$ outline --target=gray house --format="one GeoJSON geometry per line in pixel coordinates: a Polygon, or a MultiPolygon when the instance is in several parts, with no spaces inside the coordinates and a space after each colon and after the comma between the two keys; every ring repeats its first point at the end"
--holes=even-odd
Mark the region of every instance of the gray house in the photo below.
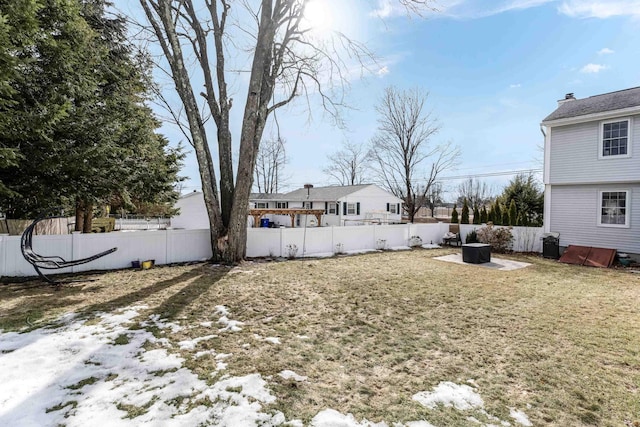
{"type": "Polygon", "coordinates": [[[576,245],[610,248],[632,254],[640,254],[640,87],[578,99],[570,93],[558,102],[558,108],[543,120],[541,124],[545,136],[544,155],[544,173],[545,195],[544,226],[546,232],[559,232],[561,246],[576,245]]]}

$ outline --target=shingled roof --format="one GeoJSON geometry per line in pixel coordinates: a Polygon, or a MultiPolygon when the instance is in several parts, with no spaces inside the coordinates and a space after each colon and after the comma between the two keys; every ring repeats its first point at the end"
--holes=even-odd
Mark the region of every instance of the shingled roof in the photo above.
{"type": "Polygon", "coordinates": [[[618,110],[635,107],[640,107],[640,87],[637,87],[628,89],[597,95],[582,99],[568,100],[561,103],[556,110],[544,119],[543,123],[556,120],[577,117],[585,115],[605,112],[618,110]]]}
{"type": "Polygon", "coordinates": [[[372,184],[361,184],[363,185],[343,186],[313,187],[308,189],[304,188],[298,189],[286,194],[286,200],[291,201],[337,201],[338,199],[367,187],[372,184]]]}

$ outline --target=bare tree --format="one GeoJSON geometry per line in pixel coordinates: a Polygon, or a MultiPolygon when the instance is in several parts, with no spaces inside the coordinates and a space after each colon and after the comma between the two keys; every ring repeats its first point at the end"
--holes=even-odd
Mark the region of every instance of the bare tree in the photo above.
{"type": "Polygon", "coordinates": [[[398,197],[404,200],[404,209],[411,223],[441,173],[455,165],[460,154],[460,150],[450,142],[440,145],[431,145],[431,138],[441,129],[436,119],[432,117],[432,113],[424,110],[429,93],[419,89],[400,91],[393,87],[388,87],[376,108],[379,116],[377,133],[372,140],[370,154],[377,167],[377,174],[381,184],[398,197]]]}
{"type": "Polygon", "coordinates": [[[464,199],[466,198],[471,208],[476,207],[480,208],[484,205],[490,204],[494,198],[493,189],[485,182],[470,177],[469,179],[459,184],[457,189],[458,195],[457,203],[461,205],[464,199]]]}
{"type": "Polygon", "coordinates": [[[356,185],[364,183],[368,178],[369,165],[370,161],[367,150],[364,145],[351,143],[344,141],[341,149],[328,156],[329,164],[322,170],[340,185],[356,185]]]}
{"type": "Polygon", "coordinates": [[[261,142],[256,161],[255,176],[255,182],[260,193],[276,193],[282,188],[282,184],[286,181],[286,177],[283,172],[284,166],[287,162],[285,147],[285,142],[281,137],[269,139],[261,142]]]}
{"type": "MultiPolygon", "coordinates": [[[[343,59],[357,58],[362,64],[371,60],[366,47],[338,33],[334,42],[320,43],[304,20],[305,7],[310,0],[262,0],[233,2],[229,0],[139,0],[168,68],[165,73],[170,76],[182,105],[171,117],[180,125],[195,149],[210,224],[213,258],[231,263],[244,259],[246,248],[247,207],[253,182],[257,153],[268,118],[278,109],[290,103],[299,95],[317,94],[326,110],[335,114],[342,105],[341,99],[331,96],[331,81],[346,82],[349,69],[343,59]],[[229,91],[228,75],[232,72],[247,72],[246,97],[240,135],[238,162],[234,179],[230,114],[233,103],[229,91]],[[227,60],[231,58],[242,64],[238,57],[247,52],[249,70],[230,70],[227,60]],[[218,167],[220,174],[219,192],[209,141],[217,141],[218,167]],[[208,135],[208,118],[213,119],[217,135],[208,135]],[[248,46],[237,46],[245,41],[248,46]]],[[[410,12],[429,6],[432,0],[396,0],[410,12]]]]}

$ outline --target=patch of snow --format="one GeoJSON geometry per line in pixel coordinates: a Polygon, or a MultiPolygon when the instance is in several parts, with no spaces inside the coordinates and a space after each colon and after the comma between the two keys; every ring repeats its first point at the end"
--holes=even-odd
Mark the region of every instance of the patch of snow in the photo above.
{"type": "Polygon", "coordinates": [[[278,375],[284,379],[286,380],[291,379],[298,382],[303,382],[307,380],[308,378],[307,376],[303,376],[299,375],[293,371],[289,370],[282,370],[278,375]]]}
{"type": "MultiPolygon", "coordinates": [[[[81,319],[56,328],[34,330],[24,334],[6,333],[0,335],[0,382],[2,389],[0,396],[0,425],[63,425],[77,426],[93,424],[96,419],[110,420],[110,425],[135,426],[144,424],[170,426],[195,425],[215,423],[220,426],[249,425],[279,425],[286,421],[282,413],[266,414],[261,412],[262,405],[275,400],[258,374],[226,379],[211,387],[183,366],[184,359],[163,349],[144,350],[144,344],[155,339],[151,333],[143,329],[128,329],[136,314],[134,310],[125,310],[112,314],[102,314],[96,324],[88,325],[81,319]],[[120,409],[123,405],[146,407],[146,412],[130,419],[125,411],[120,409]],[[215,404],[211,406],[198,405],[197,401],[207,396],[215,404]],[[125,334],[127,343],[115,344],[116,339],[125,334]],[[181,405],[176,404],[177,397],[185,400],[181,405]]],[[[159,318],[151,318],[148,324],[158,323],[159,318]]]]}
{"type": "Polygon", "coordinates": [[[304,335],[298,335],[295,337],[302,340],[306,340],[311,339],[308,336],[304,335]]]}
{"type": "Polygon", "coordinates": [[[514,408],[509,408],[510,410],[510,417],[514,419],[516,423],[520,424],[526,427],[530,427],[533,425],[530,421],[525,413],[514,408]]]}
{"type": "Polygon", "coordinates": [[[227,316],[230,314],[227,308],[223,305],[217,305],[216,307],[215,305],[216,311],[216,312],[222,316],[227,316]]]}
{"type": "Polygon", "coordinates": [[[262,341],[268,342],[272,344],[281,344],[280,338],[276,337],[267,337],[262,341]]]}
{"type": "Polygon", "coordinates": [[[222,324],[225,326],[217,331],[222,332],[238,332],[242,330],[241,325],[244,325],[244,322],[239,321],[235,320],[231,320],[226,316],[222,316],[218,321],[218,323],[222,324]]]}
{"type": "Polygon", "coordinates": [[[216,354],[215,350],[204,350],[206,351],[202,351],[196,352],[193,357],[197,359],[208,355],[216,355],[216,354]]]}
{"type": "Polygon", "coordinates": [[[441,247],[440,245],[436,244],[424,244],[423,243],[422,248],[427,249],[440,249],[441,247]]]}
{"type": "Polygon", "coordinates": [[[196,338],[192,340],[188,340],[180,341],[178,344],[181,350],[194,350],[197,344],[200,342],[212,339],[218,337],[218,335],[206,335],[208,336],[200,337],[196,338]]]}
{"type": "Polygon", "coordinates": [[[375,252],[379,252],[375,249],[363,249],[359,250],[353,250],[343,252],[350,255],[363,254],[375,252]]]}
{"type": "Polygon", "coordinates": [[[438,403],[448,407],[453,406],[459,410],[464,410],[484,407],[484,402],[480,396],[474,389],[467,385],[460,385],[450,382],[442,382],[434,388],[432,392],[425,391],[415,394],[412,398],[422,405],[431,409],[435,409],[438,403]]]}
{"type": "Polygon", "coordinates": [[[213,322],[209,321],[205,321],[207,322],[201,322],[200,325],[204,327],[207,327],[208,328],[212,326],[213,322]]]}
{"type": "Polygon", "coordinates": [[[406,427],[435,427],[434,425],[426,421],[410,421],[412,422],[407,422],[406,427]]]}
{"type": "Polygon", "coordinates": [[[405,251],[410,250],[412,249],[408,246],[393,246],[395,247],[391,247],[387,248],[387,250],[394,251],[405,251]]]}

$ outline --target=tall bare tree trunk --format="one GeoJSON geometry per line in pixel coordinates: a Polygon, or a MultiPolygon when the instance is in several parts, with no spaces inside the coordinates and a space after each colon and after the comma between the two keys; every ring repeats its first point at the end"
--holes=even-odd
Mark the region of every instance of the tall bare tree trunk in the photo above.
{"type": "Polygon", "coordinates": [[[81,232],[84,226],[84,221],[85,211],[83,201],[78,197],[76,197],[75,216],[75,222],[74,231],[81,232]]]}
{"type": "Polygon", "coordinates": [[[83,202],[84,208],[83,228],[82,231],[84,233],[91,233],[92,231],[93,208],[93,205],[85,201],[83,202]]]}

